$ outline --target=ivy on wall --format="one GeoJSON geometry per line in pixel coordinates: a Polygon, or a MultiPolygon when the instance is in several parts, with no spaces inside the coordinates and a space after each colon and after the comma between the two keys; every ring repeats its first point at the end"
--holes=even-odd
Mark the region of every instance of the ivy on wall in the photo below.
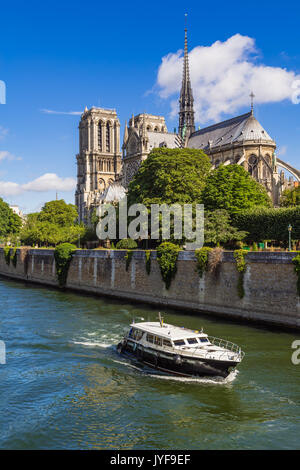
{"type": "Polygon", "coordinates": [[[73,253],[77,248],[75,245],[68,243],[62,243],[64,244],[57,245],[54,252],[54,256],[55,260],[57,277],[59,285],[61,288],[65,287],[67,279],[69,267],[72,259],[73,253]]]}
{"type": "Polygon", "coordinates": [[[4,246],[3,250],[4,254],[5,261],[8,266],[10,265],[11,258],[10,257],[10,246],[4,246]]]}
{"type": "Polygon", "coordinates": [[[133,251],[131,250],[127,250],[127,254],[125,255],[126,265],[126,271],[128,271],[132,258],[133,254],[133,251]]]}
{"type": "Polygon", "coordinates": [[[14,267],[16,267],[17,263],[17,255],[16,250],[17,252],[17,247],[13,247],[11,250],[10,257],[10,259],[14,267]]]}
{"type": "Polygon", "coordinates": [[[145,265],[147,274],[150,275],[151,269],[151,252],[150,250],[146,250],[145,253],[145,261],[146,259],[145,265]]]}
{"type": "Polygon", "coordinates": [[[239,276],[237,288],[239,297],[243,298],[245,294],[244,287],[244,276],[247,268],[247,264],[245,258],[249,251],[241,249],[239,249],[234,251],[234,257],[236,261],[237,271],[239,272],[239,276]]]}
{"type": "Polygon", "coordinates": [[[211,252],[212,248],[208,247],[203,247],[195,250],[195,254],[197,261],[196,269],[201,279],[203,276],[204,272],[208,270],[208,265],[209,253],[211,252]]]}
{"type": "Polygon", "coordinates": [[[177,260],[180,249],[179,246],[169,242],[162,242],[157,249],[157,260],[160,267],[161,274],[164,282],[165,282],[166,289],[169,289],[171,284],[172,279],[175,277],[177,270],[177,260]]]}
{"type": "Polygon", "coordinates": [[[297,275],[297,293],[299,297],[300,295],[300,252],[296,257],[292,259],[292,261],[294,265],[294,270],[297,275]]]}

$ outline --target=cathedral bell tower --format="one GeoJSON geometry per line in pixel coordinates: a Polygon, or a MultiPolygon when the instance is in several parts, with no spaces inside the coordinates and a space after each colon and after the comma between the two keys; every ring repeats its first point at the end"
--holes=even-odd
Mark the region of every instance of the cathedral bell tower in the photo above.
{"type": "Polygon", "coordinates": [[[79,222],[83,222],[89,223],[92,212],[99,204],[99,198],[101,193],[112,183],[116,180],[121,169],[120,134],[120,123],[115,110],[111,110],[93,107],[89,111],[87,107],[81,117],[79,128],[79,153],[77,156],[77,189],[75,195],[75,199],[78,210],[79,222]]]}
{"type": "Polygon", "coordinates": [[[195,131],[193,101],[194,103],[190,78],[189,69],[188,51],[187,38],[187,28],[185,28],[184,56],[183,63],[183,73],[182,84],[179,102],[180,107],[179,114],[179,128],[178,132],[180,136],[184,141],[186,136],[191,134],[195,131]]]}

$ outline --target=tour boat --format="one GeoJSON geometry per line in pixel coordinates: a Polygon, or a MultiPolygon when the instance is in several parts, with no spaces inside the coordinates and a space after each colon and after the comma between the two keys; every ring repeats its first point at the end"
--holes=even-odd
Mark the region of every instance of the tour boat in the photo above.
{"type": "Polygon", "coordinates": [[[207,335],[203,331],[193,330],[164,323],[163,318],[159,315],[159,322],[150,322],[132,323],[129,330],[124,336],[123,340],[118,344],[117,349],[119,353],[127,353],[136,357],[141,363],[166,373],[184,377],[197,376],[216,376],[227,377],[232,370],[242,361],[244,354],[240,347],[226,340],[213,337],[207,335]]]}

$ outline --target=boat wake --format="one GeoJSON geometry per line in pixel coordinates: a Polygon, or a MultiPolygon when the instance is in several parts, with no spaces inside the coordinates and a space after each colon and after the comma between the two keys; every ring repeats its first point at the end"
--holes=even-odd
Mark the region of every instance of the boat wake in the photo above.
{"type": "Polygon", "coordinates": [[[107,348],[111,348],[113,345],[114,344],[106,343],[95,342],[85,341],[74,341],[71,343],[75,344],[79,344],[84,346],[93,347],[107,348]]]}
{"type": "Polygon", "coordinates": [[[239,372],[238,370],[234,370],[225,378],[220,376],[212,377],[178,377],[170,375],[156,374],[148,374],[149,376],[165,380],[170,380],[178,382],[188,383],[211,384],[224,385],[232,383],[236,378],[239,372]]]}

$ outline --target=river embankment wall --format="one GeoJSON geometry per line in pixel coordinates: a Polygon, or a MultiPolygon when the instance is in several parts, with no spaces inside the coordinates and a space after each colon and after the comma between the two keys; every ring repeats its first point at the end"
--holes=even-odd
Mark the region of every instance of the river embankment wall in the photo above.
{"type": "MultiPolygon", "coordinates": [[[[66,287],[73,290],[135,301],[190,311],[218,315],[224,318],[232,318],[278,326],[300,329],[300,300],[297,294],[297,279],[292,261],[295,254],[286,252],[250,252],[247,256],[247,270],[244,277],[244,298],[239,298],[237,286],[239,275],[234,257],[232,252],[224,252],[222,261],[216,273],[205,272],[201,279],[196,268],[196,259],[193,252],[183,251],[179,253],[176,275],[167,291],[162,279],[155,251],[151,252],[151,270],[149,275],[146,270],[145,251],[134,251],[128,270],[126,272],[126,251],[118,250],[77,250],[73,256],[69,270],[66,287]]],[[[0,248],[0,275],[20,280],[58,287],[54,254],[54,250],[21,248],[16,251],[16,263],[7,263],[4,254],[4,250],[0,248]]]]}

